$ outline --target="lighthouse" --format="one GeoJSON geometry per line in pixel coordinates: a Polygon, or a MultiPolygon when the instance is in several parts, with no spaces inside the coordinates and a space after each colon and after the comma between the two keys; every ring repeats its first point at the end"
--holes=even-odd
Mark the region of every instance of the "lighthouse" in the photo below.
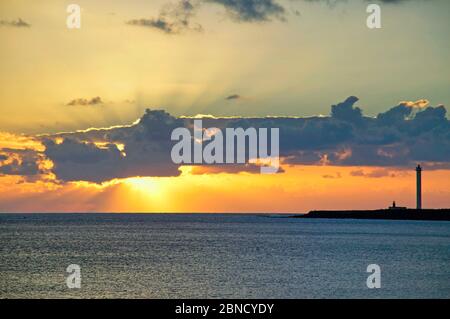
{"type": "Polygon", "coordinates": [[[422,209],[422,205],[421,186],[421,173],[422,169],[420,165],[419,164],[416,168],[416,194],[417,206],[417,210],[418,210],[422,209]]]}

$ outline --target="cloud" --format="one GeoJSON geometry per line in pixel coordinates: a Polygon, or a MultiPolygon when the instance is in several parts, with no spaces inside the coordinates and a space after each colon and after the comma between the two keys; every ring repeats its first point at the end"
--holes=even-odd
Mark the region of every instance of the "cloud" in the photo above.
{"type": "Polygon", "coordinates": [[[446,111],[444,106],[428,107],[421,110],[412,118],[407,118],[410,112],[404,104],[399,104],[388,111],[380,114],[375,119],[362,116],[360,109],[353,106],[355,98],[351,97],[333,108],[331,118],[317,119],[311,119],[302,124],[301,128],[293,129],[284,128],[279,135],[286,131],[291,135],[287,140],[291,144],[286,147],[289,162],[301,163],[308,160],[318,162],[326,156],[327,161],[333,165],[361,165],[384,166],[410,166],[419,161],[436,162],[450,162],[450,125],[448,120],[445,116],[446,111]],[[347,156],[342,156],[344,149],[347,156]]]}
{"type": "Polygon", "coordinates": [[[43,155],[44,147],[37,137],[0,132],[0,175],[3,179],[6,176],[15,176],[27,181],[41,180],[50,178],[51,172],[51,162],[43,155]]]}
{"type": "Polygon", "coordinates": [[[368,173],[365,173],[364,170],[359,170],[351,171],[350,174],[352,176],[359,177],[376,178],[387,177],[385,176],[395,177],[395,174],[391,174],[388,170],[377,169],[379,170],[375,170],[368,173]]]}
{"type": "Polygon", "coordinates": [[[43,143],[46,148],[44,153],[53,163],[53,171],[60,180],[67,181],[87,181],[99,183],[113,179],[140,176],[176,176],[180,175],[179,166],[172,163],[170,152],[173,145],[170,136],[173,129],[177,127],[183,126],[183,121],[173,117],[163,111],[153,111],[147,110],[138,123],[133,126],[56,135],[43,137],[43,143]],[[58,143],[59,139],[63,141],[58,143]]]}
{"type": "Polygon", "coordinates": [[[0,20],[0,26],[12,27],[23,28],[27,28],[31,27],[31,25],[20,18],[16,19],[18,20],[0,20]]]}
{"type": "Polygon", "coordinates": [[[98,96],[90,99],[80,98],[74,99],[67,103],[66,105],[71,106],[90,106],[103,104],[102,98],[98,96]]]}
{"type": "Polygon", "coordinates": [[[11,175],[20,175],[24,176],[31,175],[35,175],[39,173],[38,167],[35,161],[31,160],[27,160],[20,162],[14,159],[11,163],[2,165],[0,167],[0,174],[11,175]]]}
{"type": "Polygon", "coordinates": [[[168,34],[178,34],[186,30],[201,32],[203,29],[201,25],[191,21],[195,14],[196,6],[191,0],[181,0],[174,4],[170,3],[163,6],[157,18],[149,18],[133,19],[126,22],[127,24],[137,26],[157,29],[168,34]]]}
{"type": "Polygon", "coordinates": [[[338,179],[342,177],[340,173],[338,171],[335,175],[329,174],[322,175],[322,178],[329,179],[338,179]]]}
{"type": "Polygon", "coordinates": [[[4,132],[0,132],[0,154],[2,149],[17,149],[21,150],[28,149],[32,149],[38,151],[43,151],[44,148],[40,141],[38,137],[30,136],[22,134],[21,135],[10,133],[4,132]]]}
{"type": "Polygon", "coordinates": [[[213,4],[224,8],[231,19],[237,22],[266,22],[275,19],[284,21],[286,11],[284,7],[275,0],[180,0],[175,3],[168,3],[162,7],[157,17],[132,19],[125,22],[126,24],[160,30],[167,34],[179,34],[187,30],[199,32],[203,31],[202,25],[191,20],[196,14],[197,10],[204,5],[213,4]]]}
{"type": "Polygon", "coordinates": [[[42,155],[34,150],[28,149],[23,150],[15,149],[4,148],[0,150],[3,152],[0,155],[0,175],[11,175],[30,176],[40,174],[44,171],[40,168],[40,164],[42,160],[42,155]]]}
{"type": "Polygon", "coordinates": [[[227,100],[237,100],[241,98],[241,96],[237,94],[233,94],[228,96],[224,99],[227,100]]]}
{"type": "Polygon", "coordinates": [[[143,19],[136,19],[128,21],[127,24],[132,25],[146,27],[154,28],[158,29],[167,33],[177,33],[174,28],[174,24],[167,22],[164,18],[150,19],[145,19],[141,18],[143,19]]]}
{"type": "Polygon", "coordinates": [[[382,169],[376,169],[368,171],[370,172],[366,172],[363,170],[355,170],[350,172],[350,175],[356,177],[377,178],[387,177],[391,177],[393,178],[399,176],[408,176],[410,172],[403,170],[392,170],[384,168],[380,168],[382,169]]]}
{"type": "Polygon", "coordinates": [[[362,118],[362,110],[358,107],[353,107],[355,103],[360,99],[354,96],[350,96],[343,102],[331,106],[331,116],[336,119],[343,120],[355,123],[361,122],[362,118]]]}
{"type": "Polygon", "coordinates": [[[404,101],[400,102],[400,105],[402,105],[413,108],[424,108],[428,106],[429,106],[430,102],[428,100],[424,99],[419,99],[421,100],[413,101],[404,101]]]}
{"type": "Polygon", "coordinates": [[[274,18],[280,20],[284,20],[285,12],[284,7],[274,0],[205,0],[205,2],[213,3],[218,4],[224,7],[230,16],[235,20],[241,22],[256,22],[269,21],[274,18]]]}
{"type": "MultiPolygon", "coordinates": [[[[267,22],[275,20],[286,21],[287,10],[279,0],[180,0],[175,3],[168,3],[162,7],[157,17],[131,19],[125,22],[126,24],[159,30],[167,34],[179,34],[187,30],[200,32],[204,30],[201,24],[191,21],[200,7],[211,5],[219,6],[224,9],[229,17],[235,22],[256,23],[267,22]]],[[[330,8],[341,2],[347,2],[347,0],[301,0],[307,2],[326,3],[330,8]]],[[[389,4],[409,2],[414,0],[378,0],[378,2],[389,4]]],[[[295,9],[291,9],[292,14],[299,16],[301,15],[299,11],[295,9]]],[[[371,0],[360,0],[369,4],[371,0]]]]}
{"type": "MultiPolygon", "coordinates": [[[[267,117],[255,118],[233,117],[226,118],[210,117],[203,119],[203,127],[232,128],[279,128],[281,165],[320,165],[394,167],[399,169],[414,167],[419,161],[427,169],[450,169],[450,122],[446,117],[445,106],[413,108],[402,102],[374,118],[364,116],[361,109],[355,105],[359,98],[351,96],[340,103],[331,106],[331,116],[302,118],[294,117],[267,117]]],[[[162,110],[149,110],[133,125],[33,137],[15,136],[4,133],[0,134],[0,159],[1,170],[2,174],[28,175],[33,174],[53,174],[55,179],[62,182],[73,181],[84,181],[100,183],[118,178],[142,176],[177,176],[181,174],[179,165],[173,163],[170,155],[174,142],[169,139],[174,128],[181,127],[192,129],[195,118],[183,117],[175,117],[162,110]]],[[[196,166],[192,169],[194,174],[255,172],[259,171],[258,165],[218,165],[196,166]]],[[[388,171],[381,170],[367,173],[355,171],[352,176],[376,177],[390,176],[388,171]]]]}
{"type": "Polygon", "coordinates": [[[377,114],[377,118],[380,124],[388,126],[394,125],[397,123],[401,123],[401,121],[405,120],[411,113],[412,109],[404,104],[402,103],[386,111],[388,112],[377,114]]]}

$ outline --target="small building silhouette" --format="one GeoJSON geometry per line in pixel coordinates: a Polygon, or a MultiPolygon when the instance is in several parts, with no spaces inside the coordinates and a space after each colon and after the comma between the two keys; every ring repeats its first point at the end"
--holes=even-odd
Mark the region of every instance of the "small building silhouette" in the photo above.
{"type": "Polygon", "coordinates": [[[389,207],[389,210],[405,210],[408,208],[400,206],[396,206],[396,202],[394,200],[392,206],[389,207]]]}

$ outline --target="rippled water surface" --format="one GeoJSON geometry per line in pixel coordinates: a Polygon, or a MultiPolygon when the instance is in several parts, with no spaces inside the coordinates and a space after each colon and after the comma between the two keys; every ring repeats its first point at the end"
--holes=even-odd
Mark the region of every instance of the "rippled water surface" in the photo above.
{"type": "Polygon", "coordinates": [[[69,297],[84,298],[353,298],[450,298],[450,222],[355,220],[310,220],[253,215],[147,214],[0,214],[0,297],[63,298],[69,297]],[[82,289],[68,289],[66,285],[66,266],[77,263],[81,267],[82,289]],[[374,263],[381,267],[381,289],[367,289],[367,266],[374,263]]]}

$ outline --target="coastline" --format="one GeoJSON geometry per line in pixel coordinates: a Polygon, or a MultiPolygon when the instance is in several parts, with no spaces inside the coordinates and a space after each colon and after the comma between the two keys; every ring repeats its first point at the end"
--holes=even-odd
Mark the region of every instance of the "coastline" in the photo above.
{"type": "Polygon", "coordinates": [[[379,209],[377,210],[315,210],[303,215],[296,215],[291,217],[296,218],[321,218],[344,219],[374,219],[397,220],[409,220],[444,221],[450,221],[450,209],[401,209],[397,210],[387,209],[379,209]]]}

